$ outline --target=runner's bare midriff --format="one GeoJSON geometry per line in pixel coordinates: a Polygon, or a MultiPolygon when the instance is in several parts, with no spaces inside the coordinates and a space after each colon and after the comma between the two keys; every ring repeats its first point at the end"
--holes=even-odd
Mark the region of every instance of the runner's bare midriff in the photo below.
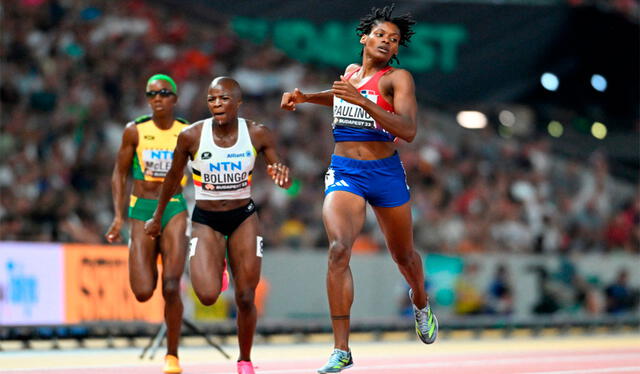
{"type": "Polygon", "coordinates": [[[390,142],[370,141],[361,142],[355,141],[352,142],[348,141],[346,142],[339,142],[335,144],[334,153],[339,156],[362,160],[373,160],[386,158],[392,156],[396,150],[394,144],[390,142]]]}
{"type": "Polygon", "coordinates": [[[208,211],[227,211],[239,208],[245,206],[250,202],[250,198],[246,198],[244,199],[215,200],[196,200],[196,206],[201,209],[208,211]]]}
{"type": "MultiPolygon", "coordinates": [[[[155,182],[139,180],[134,180],[133,185],[133,190],[132,194],[139,198],[149,199],[153,199],[157,200],[160,194],[162,182],[155,182]]],[[[182,187],[178,187],[174,195],[182,192],[182,187]]]]}

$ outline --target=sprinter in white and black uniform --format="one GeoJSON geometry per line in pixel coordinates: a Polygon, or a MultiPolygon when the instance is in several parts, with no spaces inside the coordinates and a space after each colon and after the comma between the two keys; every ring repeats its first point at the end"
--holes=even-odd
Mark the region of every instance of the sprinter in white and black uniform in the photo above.
{"type": "Polygon", "coordinates": [[[174,153],[172,166],[164,180],[157,208],[152,218],[145,224],[145,231],[153,237],[159,234],[163,212],[169,200],[179,185],[182,171],[191,158],[196,203],[192,216],[192,237],[190,243],[190,271],[193,288],[200,301],[205,305],[213,305],[220,294],[221,280],[227,247],[230,267],[235,285],[235,296],[238,312],[237,322],[240,351],[237,368],[239,374],[254,374],[250,356],[257,317],[254,301],[256,287],[260,278],[262,251],[262,241],[258,234],[258,219],[255,205],[251,198],[252,172],[257,154],[262,152],[267,164],[267,172],[278,186],[287,189],[291,184],[288,167],[280,163],[273,135],[266,126],[238,117],[238,110],[242,100],[240,88],[236,81],[227,77],[220,77],[213,80],[208,89],[207,101],[212,117],[195,123],[180,133],[174,153]]]}
{"type": "Polygon", "coordinates": [[[405,47],[414,33],[412,27],[415,23],[410,14],[392,17],[393,5],[374,9],[362,18],[356,29],[362,49],[362,63],[349,65],[339,80],[334,82],[331,90],[306,95],[297,89],[283,94],[281,108],[294,111],[296,104],[308,102],[333,107],[334,120],[332,124],[335,143],[334,153],[325,180],[325,198],[323,208],[323,220],[330,244],[327,279],[327,288],[334,335],[334,350],[326,364],[318,369],[318,373],[337,373],[354,365],[349,345],[350,311],[354,296],[352,275],[349,265],[352,245],[363,227],[366,203],[371,204],[385,238],[387,246],[400,271],[411,288],[410,297],[414,305],[415,327],[419,338],[426,344],[432,344],[437,338],[438,322],[430,308],[424,284],[424,274],[420,254],[414,249],[409,188],[406,182],[406,176],[395,146],[395,139],[402,139],[410,143],[417,133],[417,108],[414,83],[411,72],[390,66],[397,55],[400,44],[405,47]]]}

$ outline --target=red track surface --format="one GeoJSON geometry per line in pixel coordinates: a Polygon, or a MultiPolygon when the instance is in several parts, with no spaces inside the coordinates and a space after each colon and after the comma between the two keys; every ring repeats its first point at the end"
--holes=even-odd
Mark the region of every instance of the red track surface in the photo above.
{"type": "MultiPolygon", "coordinates": [[[[626,349],[563,351],[544,350],[533,352],[510,353],[436,354],[429,354],[427,350],[423,356],[405,356],[401,358],[387,357],[359,357],[354,353],[355,366],[344,373],[416,374],[421,373],[456,374],[480,373],[495,374],[568,374],[609,373],[640,373],[640,349],[626,349]]],[[[49,374],[78,373],[107,374],[158,374],[162,371],[158,364],[145,364],[98,367],[93,366],[38,369],[24,369],[4,371],[2,373],[45,373],[49,374]]],[[[259,366],[255,374],[294,374],[315,373],[315,369],[322,364],[324,358],[314,359],[298,359],[293,357],[279,361],[271,359],[255,363],[259,366]]],[[[233,360],[222,363],[202,364],[183,364],[184,374],[235,374],[235,367],[233,360]]],[[[284,349],[281,355],[286,356],[284,349]]]]}

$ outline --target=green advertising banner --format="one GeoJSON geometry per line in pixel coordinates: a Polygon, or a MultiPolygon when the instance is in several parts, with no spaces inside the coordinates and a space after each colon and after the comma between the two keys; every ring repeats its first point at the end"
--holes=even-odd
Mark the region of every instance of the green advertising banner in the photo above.
{"type": "MultiPolygon", "coordinates": [[[[350,39],[344,35],[353,35],[357,22],[330,21],[322,24],[317,24],[311,21],[302,19],[279,20],[271,21],[266,19],[237,16],[233,18],[231,23],[234,30],[240,37],[250,40],[257,44],[261,44],[268,40],[290,57],[300,61],[331,66],[340,69],[357,60],[361,49],[355,37],[350,39]]],[[[415,72],[426,72],[436,70],[443,72],[453,72],[456,68],[459,59],[458,55],[463,43],[468,40],[468,32],[463,24],[433,24],[427,23],[416,25],[410,48],[402,48],[401,66],[415,72]]]]}
{"type": "Polygon", "coordinates": [[[435,298],[437,305],[449,307],[453,306],[455,299],[455,285],[456,281],[463,270],[464,264],[462,257],[454,256],[449,256],[437,254],[431,254],[424,257],[426,276],[430,285],[428,289],[430,295],[435,298]]]}

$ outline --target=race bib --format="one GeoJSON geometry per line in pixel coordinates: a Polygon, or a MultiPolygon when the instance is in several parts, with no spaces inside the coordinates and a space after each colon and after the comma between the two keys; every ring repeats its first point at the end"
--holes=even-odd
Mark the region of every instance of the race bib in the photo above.
{"type": "Polygon", "coordinates": [[[158,178],[164,178],[168,172],[172,164],[173,152],[166,150],[155,150],[147,149],[142,152],[143,161],[144,165],[144,174],[151,177],[158,178]]]}
{"type": "Polygon", "coordinates": [[[263,237],[259,236],[257,236],[256,244],[257,242],[256,253],[257,257],[263,258],[263,237]]]}
{"type": "MultiPolygon", "coordinates": [[[[341,99],[334,96],[333,108],[334,116],[333,127],[340,126],[365,129],[376,129],[377,125],[375,121],[364,108],[341,99]]],[[[366,98],[375,103],[378,101],[378,96],[373,91],[363,90],[359,92],[366,98]]]]}
{"type": "Polygon", "coordinates": [[[209,162],[209,171],[203,171],[201,179],[203,189],[210,191],[233,191],[245,188],[249,185],[252,173],[247,171],[243,167],[243,160],[238,160],[236,161],[214,162],[209,162]]]}
{"type": "Polygon", "coordinates": [[[325,190],[329,188],[329,186],[333,185],[335,181],[334,170],[330,168],[329,168],[326,173],[325,176],[325,190]]]}
{"type": "Polygon", "coordinates": [[[189,243],[189,259],[195,255],[198,239],[199,238],[195,237],[191,239],[189,243]]]}

